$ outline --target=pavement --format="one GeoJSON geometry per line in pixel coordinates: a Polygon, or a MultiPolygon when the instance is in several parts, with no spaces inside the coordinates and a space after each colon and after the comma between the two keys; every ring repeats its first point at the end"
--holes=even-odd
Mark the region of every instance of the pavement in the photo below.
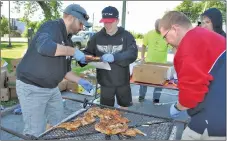
{"type": "MultiPolygon", "coordinates": [[[[145,101],[141,103],[139,102],[138,101],[138,96],[139,86],[137,85],[133,85],[132,83],[131,87],[133,96],[133,106],[129,108],[129,110],[136,111],[148,114],[157,115],[155,116],[169,117],[169,109],[171,104],[159,105],[153,105],[152,102],[152,97],[154,88],[153,87],[149,87],[147,93],[145,101]]],[[[1,118],[1,125],[5,127],[20,133],[23,133],[23,129],[24,125],[22,117],[22,115],[15,115],[11,113],[10,113],[2,117],[1,118]]],[[[64,110],[64,118],[68,117],[68,116],[82,108],[82,104],[77,102],[69,101],[71,100],[67,100],[65,101],[64,110]]],[[[173,102],[177,100],[177,94],[178,92],[175,90],[164,89],[163,92],[165,93],[176,94],[175,96],[164,94],[161,95],[160,102],[163,103],[173,102]]],[[[95,97],[76,94],[74,94],[70,92],[63,92],[62,95],[67,97],[74,98],[81,100],[85,100],[83,99],[86,98],[89,100],[95,99],[93,98],[95,97]]],[[[2,140],[21,140],[21,139],[14,136],[3,131],[1,131],[0,138],[2,140]]],[[[180,139],[183,129],[183,124],[179,124],[177,128],[178,128],[177,133],[177,139],[180,139]]],[[[182,120],[187,120],[188,117],[186,113],[183,112],[177,119],[182,120]]]]}

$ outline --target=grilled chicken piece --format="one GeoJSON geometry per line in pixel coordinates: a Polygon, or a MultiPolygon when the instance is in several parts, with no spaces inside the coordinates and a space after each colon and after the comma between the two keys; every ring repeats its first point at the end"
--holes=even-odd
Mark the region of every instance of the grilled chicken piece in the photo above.
{"type": "Polygon", "coordinates": [[[124,132],[128,129],[128,125],[127,124],[117,123],[117,121],[113,122],[112,121],[112,120],[108,122],[106,119],[105,121],[98,123],[95,125],[95,130],[108,135],[112,135],[117,134],[123,132],[124,132]]]}
{"type": "Polygon", "coordinates": [[[116,117],[115,120],[116,120],[120,123],[126,123],[131,122],[125,117],[116,117]]]}
{"type": "Polygon", "coordinates": [[[86,62],[87,61],[100,61],[102,59],[100,57],[96,57],[91,55],[85,55],[86,62]]]}
{"type": "Polygon", "coordinates": [[[65,122],[67,123],[63,123],[56,127],[57,128],[63,128],[67,130],[74,131],[78,129],[80,127],[78,125],[74,125],[74,124],[70,122],[65,122]]]}
{"type": "Polygon", "coordinates": [[[117,124],[107,126],[109,127],[107,128],[111,130],[111,134],[114,134],[112,135],[117,134],[124,132],[128,129],[128,125],[126,124],[119,123],[117,124]]]}
{"type": "Polygon", "coordinates": [[[100,123],[96,123],[95,126],[95,130],[105,134],[110,135],[111,133],[111,131],[107,129],[108,123],[106,122],[98,122],[100,123]]]}
{"type": "Polygon", "coordinates": [[[93,60],[96,61],[100,61],[102,59],[99,57],[93,57],[93,60]]]}
{"type": "Polygon", "coordinates": [[[103,111],[108,114],[111,115],[121,115],[119,111],[117,110],[108,109],[104,109],[103,111]]]}
{"type": "Polygon", "coordinates": [[[138,134],[145,136],[147,135],[138,129],[134,128],[130,128],[126,130],[127,131],[120,134],[128,136],[133,136],[134,137],[138,134]]]}
{"type": "Polygon", "coordinates": [[[84,114],[86,117],[86,114],[90,114],[95,117],[99,115],[100,113],[101,115],[102,110],[100,108],[96,107],[92,108],[91,108],[86,112],[84,114]]]}
{"type": "Polygon", "coordinates": [[[94,115],[93,117],[91,113],[87,113],[82,119],[81,122],[83,126],[93,123],[97,120],[95,118],[94,115]]]}
{"type": "Polygon", "coordinates": [[[81,126],[82,126],[82,118],[80,117],[78,118],[73,121],[72,122],[73,125],[78,128],[81,126]]]}
{"type": "Polygon", "coordinates": [[[98,117],[102,119],[109,119],[107,120],[112,119],[113,119],[121,117],[121,115],[119,111],[115,110],[108,109],[104,109],[99,113],[98,117]]]}
{"type": "Polygon", "coordinates": [[[71,122],[67,122],[63,123],[56,127],[57,128],[63,128],[67,130],[74,131],[78,129],[82,124],[81,122],[82,118],[77,118],[77,119],[71,122]]]}

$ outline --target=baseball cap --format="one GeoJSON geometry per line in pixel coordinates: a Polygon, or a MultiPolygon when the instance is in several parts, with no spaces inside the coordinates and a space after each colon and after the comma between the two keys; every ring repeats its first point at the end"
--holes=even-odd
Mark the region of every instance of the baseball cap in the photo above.
{"type": "Polygon", "coordinates": [[[102,10],[102,20],[101,18],[100,23],[102,22],[106,23],[104,22],[113,22],[117,19],[119,18],[119,14],[118,10],[114,7],[110,6],[107,7],[102,10]]]}
{"type": "Polygon", "coordinates": [[[77,4],[71,4],[65,8],[64,13],[71,15],[79,19],[80,22],[86,27],[91,27],[91,25],[88,21],[89,17],[85,9],[79,5],[77,4]]]}

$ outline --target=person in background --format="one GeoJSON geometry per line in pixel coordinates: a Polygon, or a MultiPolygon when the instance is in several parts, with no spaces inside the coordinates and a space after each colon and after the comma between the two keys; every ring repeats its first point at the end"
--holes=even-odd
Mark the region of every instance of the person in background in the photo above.
{"type": "MultiPolygon", "coordinates": [[[[97,69],[97,80],[101,87],[100,103],[103,105],[114,106],[115,102],[115,94],[116,96],[118,105],[125,109],[132,105],[132,97],[130,83],[130,74],[129,65],[137,59],[138,51],[135,39],[134,38],[131,33],[130,33],[123,28],[118,26],[119,20],[119,12],[115,7],[109,6],[102,10],[102,18],[99,22],[104,23],[104,27],[91,38],[86,47],[84,51],[85,54],[101,57],[101,60],[110,64],[111,70],[97,69]]],[[[86,62],[79,61],[81,66],[86,65],[86,62]]]]}
{"type": "Polygon", "coordinates": [[[226,33],[224,32],[222,28],[223,26],[223,21],[221,12],[216,8],[211,8],[207,10],[201,15],[202,21],[201,27],[205,28],[211,31],[213,31],[225,37],[226,37],[226,33]]]}
{"type": "MultiPolygon", "coordinates": [[[[155,23],[155,30],[152,30],[145,34],[143,41],[142,51],[141,52],[141,56],[142,62],[148,62],[163,63],[167,63],[168,47],[167,43],[166,42],[161,35],[158,27],[160,19],[157,19],[155,23]],[[145,58],[145,53],[147,49],[147,54],[145,58]]],[[[162,88],[160,88],[156,87],[155,89],[154,87],[153,98],[153,103],[159,103],[159,101],[161,94],[162,88]]],[[[139,94],[139,102],[143,102],[145,98],[147,91],[147,86],[140,85],[139,94]]]]}
{"type": "Polygon", "coordinates": [[[184,131],[182,135],[182,140],[226,140],[226,69],[226,41],[223,36],[200,27],[193,28],[191,22],[185,14],[175,11],[170,11],[164,15],[160,22],[159,26],[161,34],[171,46],[178,48],[174,58],[174,67],[175,67],[178,79],[178,87],[179,91],[178,98],[178,102],[170,106],[170,116],[174,118],[178,117],[181,111],[186,110],[191,119],[184,131]]]}
{"type": "MultiPolygon", "coordinates": [[[[71,4],[64,9],[63,19],[52,20],[48,21],[41,25],[41,26],[32,40],[27,51],[21,61],[18,65],[16,71],[17,76],[16,85],[16,90],[22,110],[24,123],[25,123],[24,130],[24,134],[32,135],[37,137],[46,130],[47,123],[53,126],[60,122],[63,116],[63,103],[61,93],[59,90],[58,85],[64,78],[70,81],[77,83],[82,86],[85,90],[90,91],[92,88],[92,84],[88,81],[77,76],[71,71],[71,64],[72,56],[78,61],[85,61],[85,57],[84,53],[79,50],[74,48],[71,38],[72,34],[75,34],[82,30],[84,26],[91,26],[87,21],[88,17],[87,13],[84,8],[79,5],[75,4],[71,4]]],[[[21,113],[20,109],[13,112],[16,113],[21,113]]]]}

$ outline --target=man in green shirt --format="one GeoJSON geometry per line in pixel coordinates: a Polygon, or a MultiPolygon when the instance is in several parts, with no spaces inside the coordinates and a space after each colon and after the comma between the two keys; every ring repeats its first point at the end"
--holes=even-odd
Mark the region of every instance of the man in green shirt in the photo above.
{"type": "MultiPolygon", "coordinates": [[[[152,30],[147,33],[144,37],[143,41],[143,45],[141,53],[141,58],[143,62],[148,62],[163,63],[167,63],[167,59],[168,49],[166,41],[165,41],[161,35],[158,27],[160,19],[157,19],[155,23],[155,30],[152,30]],[[147,50],[147,54],[144,58],[145,54],[146,50],[147,50]]],[[[162,88],[156,88],[154,89],[153,98],[153,103],[159,103],[159,99],[161,95],[162,88]]],[[[147,86],[142,86],[141,84],[139,92],[140,94],[139,98],[139,102],[143,102],[144,101],[147,90],[147,86]]]]}

